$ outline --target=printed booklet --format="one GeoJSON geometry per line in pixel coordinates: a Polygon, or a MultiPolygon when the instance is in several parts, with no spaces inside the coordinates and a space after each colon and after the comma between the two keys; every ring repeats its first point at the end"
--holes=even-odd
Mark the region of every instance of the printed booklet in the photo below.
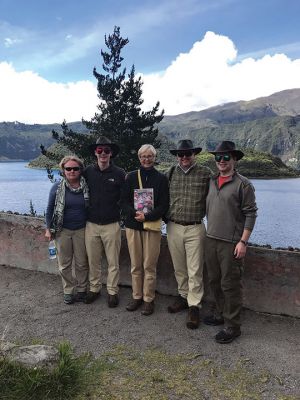
{"type": "Polygon", "coordinates": [[[142,189],[135,189],[134,192],[134,207],[136,211],[141,211],[145,214],[146,214],[152,211],[154,207],[154,203],[153,188],[146,188],[142,189]]]}

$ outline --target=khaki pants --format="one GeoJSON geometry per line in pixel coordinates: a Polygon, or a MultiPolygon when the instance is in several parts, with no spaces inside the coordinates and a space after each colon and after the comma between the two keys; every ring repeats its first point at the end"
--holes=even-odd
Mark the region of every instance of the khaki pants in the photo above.
{"type": "Polygon", "coordinates": [[[189,306],[200,306],[204,291],[203,286],[204,243],[206,231],[203,223],[201,224],[184,226],[170,221],[167,226],[167,233],[168,245],[174,267],[175,275],[178,285],[178,292],[182,297],[187,299],[189,306]]]}
{"type": "Polygon", "coordinates": [[[101,289],[102,285],[102,259],[105,252],[108,266],[107,277],[107,292],[112,295],[117,294],[119,290],[118,286],[119,278],[119,257],[121,245],[121,231],[119,223],[117,222],[105,225],[101,225],[89,222],[87,222],[86,229],[86,248],[88,256],[89,266],[89,279],[90,291],[98,293],[101,289]]]}
{"type": "Polygon", "coordinates": [[[64,294],[73,294],[75,288],[76,286],[78,292],[85,292],[87,288],[88,278],[88,264],[85,246],[85,228],[77,230],[62,229],[62,231],[56,235],[55,244],[57,251],[57,259],[60,275],[62,279],[64,294]],[[75,279],[73,276],[72,271],[72,267],[73,257],[74,259],[74,271],[75,279]]]}
{"type": "Polygon", "coordinates": [[[157,263],[160,252],[161,233],[152,231],[142,231],[126,228],[126,234],[131,263],[132,287],[132,294],[134,299],[142,299],[146,302],[150,302],[154,300],[155,296],[156,280],[156,271],[157,263]]]}
{"type": "Polygon", "coordinates": [[[205,257],[210,289],[214,298],[215,304],[215,310],[217,314],[223,315],[226,326],[235,327],[240,326],[240,317],[242,306],[242,282],[243,260],[234,258],[234,252],[235,244],[211,238],[206,238],[205,245],[205,257]]]}

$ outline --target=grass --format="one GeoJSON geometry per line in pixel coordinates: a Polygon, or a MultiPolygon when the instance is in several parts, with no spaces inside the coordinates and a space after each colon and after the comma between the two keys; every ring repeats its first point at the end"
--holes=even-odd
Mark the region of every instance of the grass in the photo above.
{"type": "Polygon", "coordinates": [[[59,354],[59,361],[57,366],[51,371],[46,368],[34,367],[36,368],[28,368],[19,364],[10,362],[6,359],[0,359],[0,399],[11,400],[63,400],[74,399],[77,393],[81,391],[86,383],[86,374],[88,365],[91,358],[87,355],[75,357],[69,343],[63,343],[58,346],[59,354]]]}
{"type": "Polygon", "coordinates": [[[249,359],[241,359],[234,365],[224,365],[212,360],[205,358],[200,354],[169,354],[157,349],[149,349],[141,352],[130,348],[118,347],[97,359],[92,359],[90,355],[75,356],[69,344],[64,343],[59,345],[60,358],[58,366],[52,372],[42,368],[26,368],[3,359],[0,364],[0,399],[11,400],[122,400],[187,400],[191,399],[199,400],[203,399],[216,400],[258,400],[262,399],[295,400],[299,397],[286,394],[285,381],[282,377],[272,376],[269,372],[255,369],[249,359]]]}
{"type": "MultiPolygon", "coordinates": [[[[296,397],[285,395],[284,382],[281,378],[274,377],[267,371],[253,371],[249,364],[250,360],[241,360],[235,365],[225,366],[206,358],[201,355],[171,354],[155,349],[151,349],[141,352],[123,347],[119,347],[102,357],[103,363],[111,368],[102,369],[101,374],[96,379],[95,384],[88,398],[93,400],[132,400],[136,399],[143,400],[199,400],[203,399],[216,400],[257,400],[269,398],[280,400],[296,400],[296,397]],[[275,397],[270,396],[262,397],[264,393],[272,393],[275,397]]],[[[87,398],[83,396],[82,400],[87,398]]]]}

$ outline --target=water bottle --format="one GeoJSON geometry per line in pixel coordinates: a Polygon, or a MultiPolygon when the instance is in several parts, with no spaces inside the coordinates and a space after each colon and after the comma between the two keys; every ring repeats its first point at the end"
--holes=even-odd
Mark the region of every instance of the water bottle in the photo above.
{"type": "Polygon", "coordinates": [[[49,259],[51,260],[56,259],[56,249],[55,244],[53,240],[52,239],[49,243],[48,249],[49,251],[49,259]]]}

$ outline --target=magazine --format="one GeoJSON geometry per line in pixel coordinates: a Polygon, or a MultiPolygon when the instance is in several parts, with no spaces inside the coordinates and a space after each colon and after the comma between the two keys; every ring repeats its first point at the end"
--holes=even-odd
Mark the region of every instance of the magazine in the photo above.
{"type": "Polygon", "coordinates": [[[136,211],[141,211],[145,214],[147,214],[152,211],[154,207],[154,203],[153,188],[145,188],[143,189],[134,189],[134,207],[136,211]]]}

